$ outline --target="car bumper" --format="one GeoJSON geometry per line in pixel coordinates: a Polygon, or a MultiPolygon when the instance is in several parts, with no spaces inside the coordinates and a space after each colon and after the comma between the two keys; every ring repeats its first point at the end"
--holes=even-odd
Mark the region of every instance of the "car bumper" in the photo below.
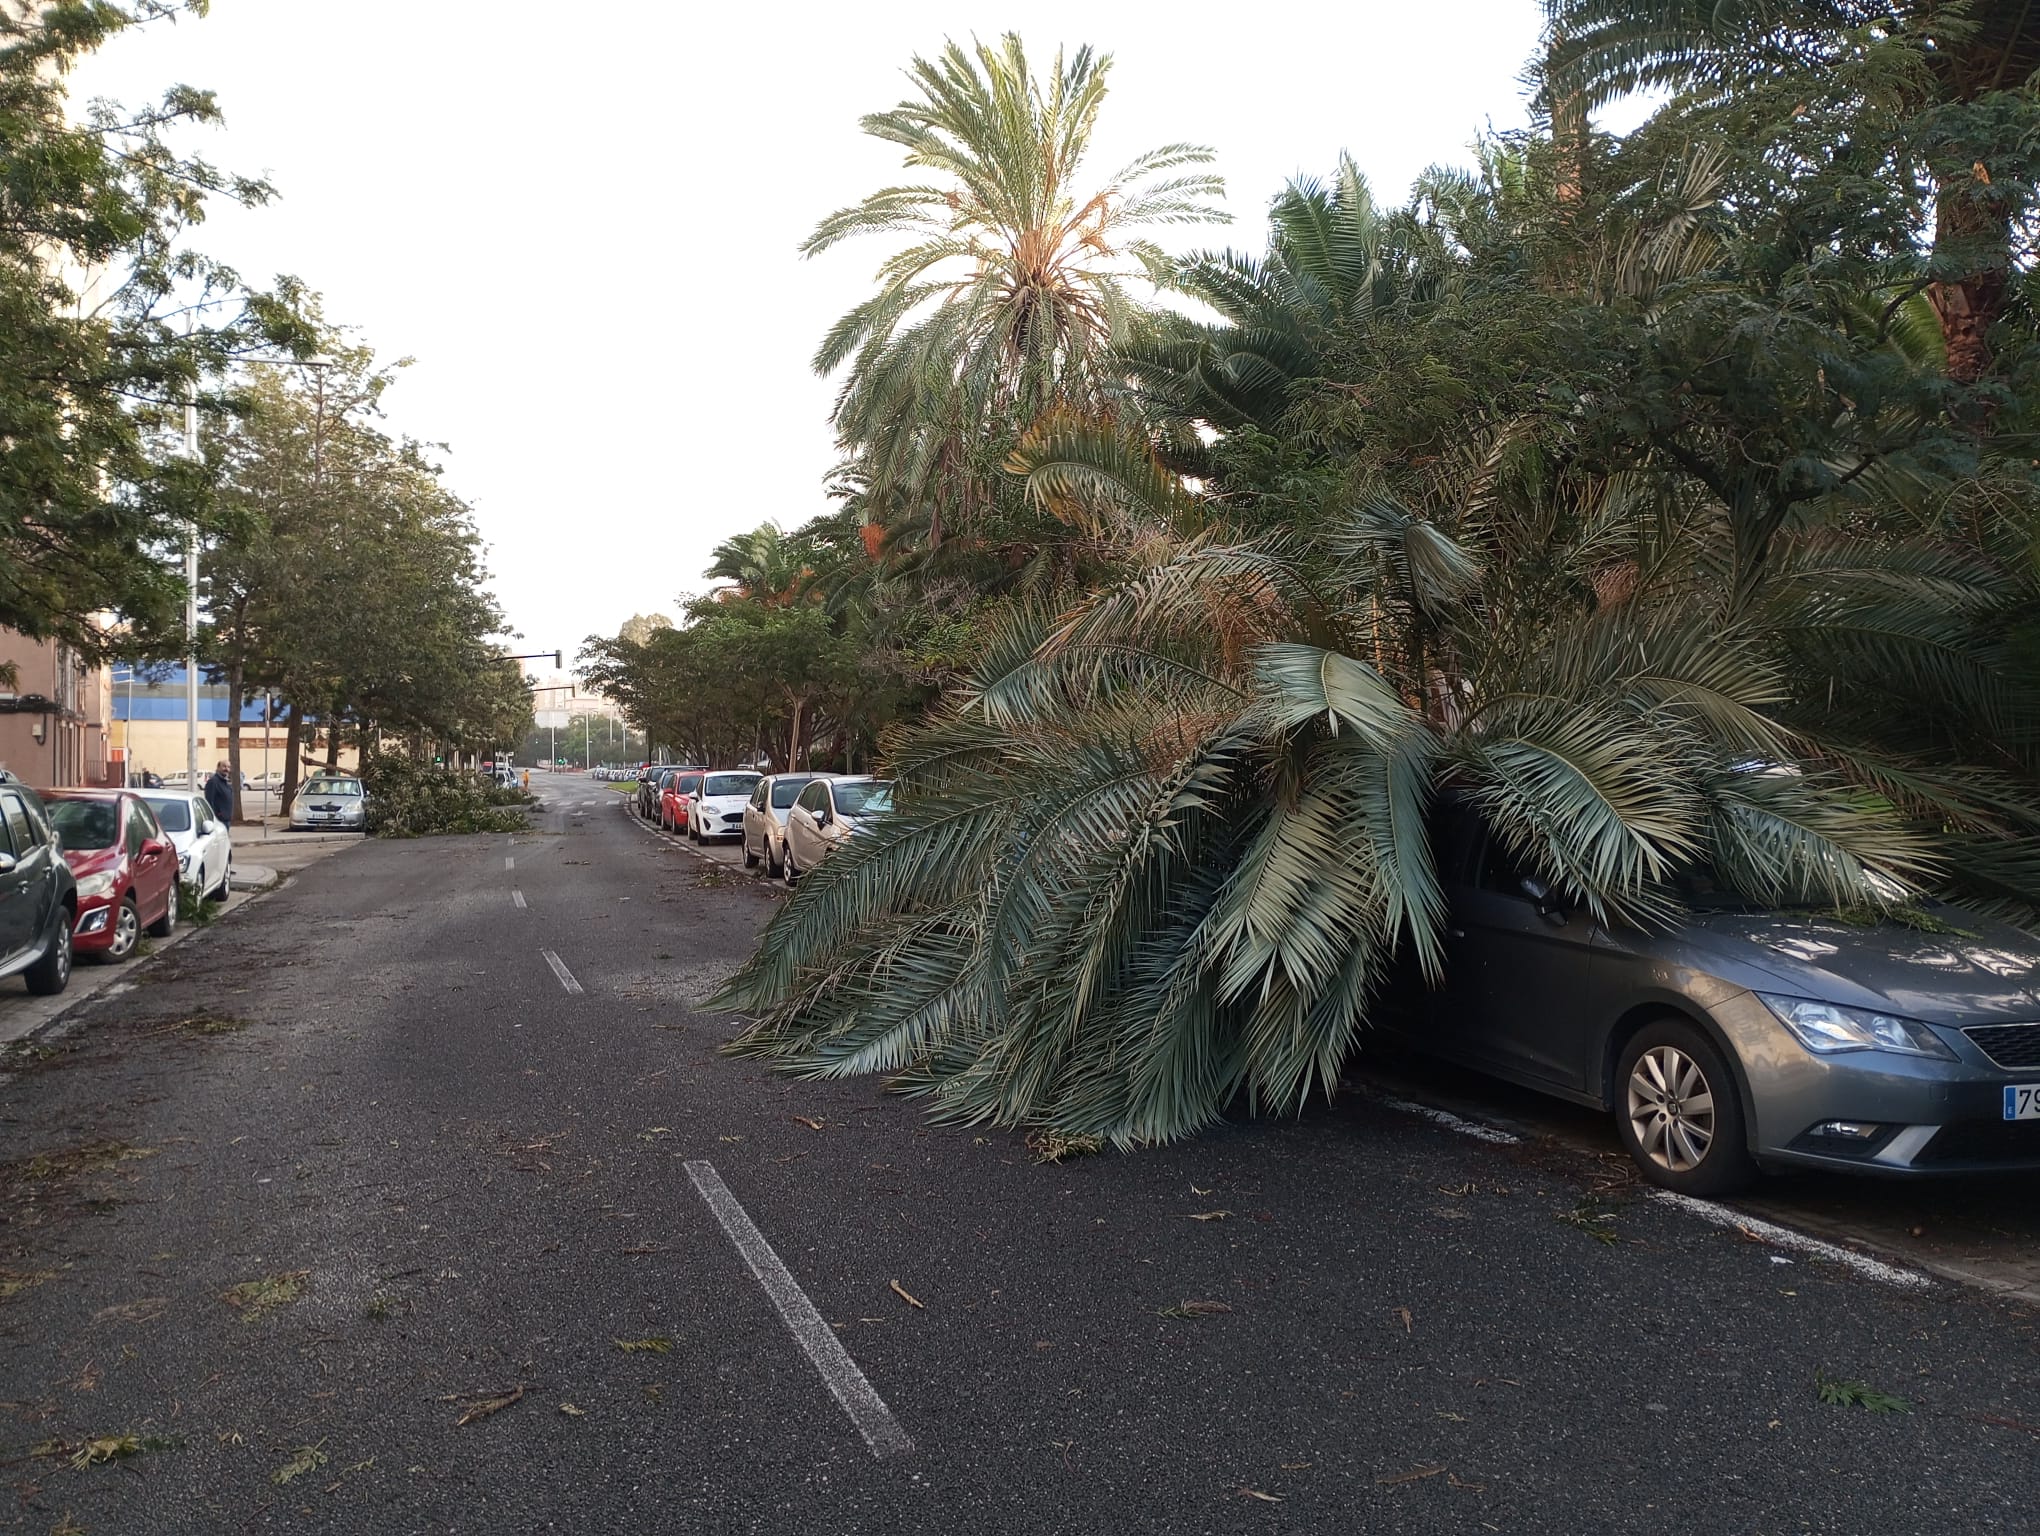
{"type": "Polygon", "coordinates": [[[2005,1087],[2017,1084],[2040,1084],[2040,1067],[2020,1073],[1995,1067],[1966,1044],[1949,1040],[1961,1059],[1950,1061],[1867,1050],[1821,1056],[1803,1049],[1752,994],[1745,994],[1713,1012],[1734,1040],[1746,1077],[1747,1101],[1752,1109],[1752,1152],[1765,1167],[1817,1167],[1896,1177],[2040,1170],[2040,1120],[2004,1120],[2005,1087]],[[1871,1128],[1868,1135],[1850,1136],[1823,1129],[1837,1125],[1871,1128]]]}
{"type": "Polygon", "coordinates": [[[112,948],[115,936],[113,919],[117,903],[112,897],[81,898],[73,932],[73,953],[85,953],[105,951],[112,948]]]}

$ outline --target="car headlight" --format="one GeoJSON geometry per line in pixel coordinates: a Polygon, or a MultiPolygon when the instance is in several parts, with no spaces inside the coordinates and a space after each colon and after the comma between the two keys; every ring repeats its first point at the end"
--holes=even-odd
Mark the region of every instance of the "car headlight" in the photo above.
{"type": "Polygon", "coordinates": [[[189,874],[192,855],[188,852],[179,853],[179,867],[180,873],[189,874]]]}
{"type": "Polygon", "coordinates": [[[110,872],[99,872],[86,875],[77,882],[77,894],[82,899],[91,899],[106,896],[112,893],[116,884],[115,875],[110,872]]]}
{"type": "Polygon", "coordinates": [[[1877,1050],[1947,1060],[1959,1059],[1926,1023],[1869,1010],[1849,1008],[1822,1001],[1759,994],[1760,999],[1806,1049],[1821,1055],[1861,1050],[1877,1050]]]}

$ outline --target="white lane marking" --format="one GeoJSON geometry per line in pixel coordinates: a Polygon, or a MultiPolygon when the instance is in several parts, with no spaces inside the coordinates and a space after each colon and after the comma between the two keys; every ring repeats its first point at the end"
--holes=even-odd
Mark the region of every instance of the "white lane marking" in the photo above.
{"type": "Polygon", "coordinates": [[[1646,1192],[1651,1199],[1718,1226],[1743,1232],[1773,1245],[1844,1266],[1866,1278],[1902,1289],[1927,1289],[1933,1284],[1928,1277],[1869,1257],[1849,1249],[1777,1225],[1715,1203],[1663,1189],[1651,1189],[1646,1192]]]}
{"type": "Polygon", "coordinates": [[[504,866],[506,870],[512,870],[515,866],[514,856],[510,856],[506,855],[504,866]]]}
{"type": "Polygon", "coordinates": [[[581,995],[584,989],[558,955],[550,949],[542,949],[541,954],[565,990],[571,995],[581,995]]]}
{"type": "Polygon", "coordinates": [[[1419,1116],[1454,1132],[1494,1144],[1509,1145],[1520,1144],[1520,1138],[1514,1134],[1497,1128],[1472,1122],[1446,1111],[1388,1095],[1370,1093],[1369,1097],[1386,1107],[1400,1112],[1419,1116]]]}
{"type": "Polygon", "coordinates": [[[876,1458],[913,1450],[913,1443],[714,1168],[708,1161],[689,1161],[683,1164],[691,1181],[771,1301],[787,1328],[876,1458]]]}
{"type": "MultiPolygon", "coordinates": [[[[1740,1212],[1730,1207],[1667,1190],[1652,1188],[1645,1192],[1651,1199],[1720,1227],[1736,1230],[1776,1246],[1845,1266],[1861,1276],[1903,1289],[1925,1289],[1933,1284],[1926,1276],[1888,1264],[1854,1251],[1740,1212]]],[[[1419,1116],[1454,1132],[1494,1144],[1520,1144],[1522,1138],[1501,1129],[1472,1122],[1443,1110],[1384,1094],[1370,1094],[1375,1101],[1391,1109],[1419,1116]]]]}
{"type": "Polygon", "coordinates": [[[520,909],[527,908],[526,898],[520,889],[513,889],[512,896],[514,906],[520,909]]]}

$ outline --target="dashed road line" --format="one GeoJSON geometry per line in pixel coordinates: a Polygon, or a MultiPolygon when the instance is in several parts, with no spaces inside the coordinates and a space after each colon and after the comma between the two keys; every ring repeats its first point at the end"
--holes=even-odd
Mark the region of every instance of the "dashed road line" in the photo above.
{"type": "Polygon", "coordinates": [[[521,889],[513,889],[512,896],[514,906],[519,909],[527,909],[527,901],[521,889]]]}
{"type": "Polygon", "coordinates": [[[505,857],[504,866],[506,870],[511,870],[515,868],[515,863],[514,856],[506,855],[505,857]]]}
{"type": "Polygon", "coordinates": [[[582,995],[584,990],[582,986],[557,954],[550,949],[542,949],[541,954],[565,990],[572,995],[582,995]]]}
{"type": "Polygon", "coordinates": [[[687,1175],[763,1289],[788,1330],[873,1453],[880,1458],[913,1450],[913,1443],[715,1169],[708,1161],[686,1161],[687,1175]]]}

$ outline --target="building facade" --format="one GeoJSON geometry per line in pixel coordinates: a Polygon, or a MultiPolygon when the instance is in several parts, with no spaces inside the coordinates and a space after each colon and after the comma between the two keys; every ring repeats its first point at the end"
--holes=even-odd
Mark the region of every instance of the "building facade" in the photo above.
{"type": "MultiPolygon", "coordinates": [[[[150,771],[169,781],[185,772],[187,751],[187,704],[182,663],[118,667],[111,672],[111,751],[116,777],[123,762],[133,777],[150,771]]],[[[282,701],[257,695],[241,710],[241,770],[249,779],[282,781],[286,771],[287,732],[282,701]]],[[[231,704],[225,684],[206,681],[202,670],[198,694],[198,745],[200,774],[205,775],[227,755],[231,704]]],[[[308,722],[300,731],[300,771],[326,762],[327,734],[308,722]]],[[[352,771],[357,758],[350,744],[339,753],[339,767],[352,771]]]]}

